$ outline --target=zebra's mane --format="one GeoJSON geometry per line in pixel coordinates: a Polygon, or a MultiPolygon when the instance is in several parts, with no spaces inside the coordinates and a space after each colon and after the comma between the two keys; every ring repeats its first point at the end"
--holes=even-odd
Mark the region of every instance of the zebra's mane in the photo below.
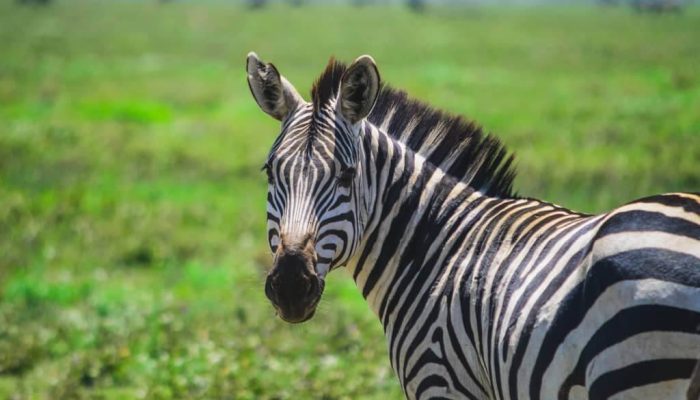
{"type": "MultiPolygon", "coordinates": [[[[497,138],[490,134],[484,134],[479,126],[463,117],[438,110],[420,101],[409,98],[406,92],[383,85],[375,105],[368,118],[371,123],[383,129],[392,137],[423,156],[431,163],[457,179],[466,183],[473,188],[487,195],[508,198],[515,197],[512,188],[515,172],[513,165],[513,155],[509,155],[505,148],[497,138]]],[[[337,96],[341,78],[347,66],[331,58],[326,68],[313,85],[311,93],[315,109],[319,108],[337,96]]]]}

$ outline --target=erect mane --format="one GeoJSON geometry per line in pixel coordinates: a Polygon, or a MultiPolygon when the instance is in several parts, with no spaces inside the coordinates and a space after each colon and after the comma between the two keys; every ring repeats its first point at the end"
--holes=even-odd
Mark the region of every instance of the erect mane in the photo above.
{"type": "Polygon", "coordinates": [[[343,74],[347,68],[345,64],[338,61],[333,57],[331,57],[324,71],[314,83],[311,90],[311,95],[314,106],[314,109],[318,109],[336,97],[338,93],[341,79],[343,74]]]}
{"type": "MultiPolygon", "coordinates": [[[[509,154],[497,138],[490,134],[484,134],[478,125],[460,116],[447,113],[433,108],[425,103],[409,98],[406,92],[394,89],[384,85],[380,91],[376,104],[367,119],[373,124],[424,157],[431,163],[457,179],[463,181],[473,188],[487,195],[506,198],[515,197],[512,190],[512,185],[515,175],[513,164],[513,156],[509,154]]],[[[331,58],[327,67],[312,87],[312,99],[316,109],[337,96],[341,78],[347,66],[331,58]]]]}

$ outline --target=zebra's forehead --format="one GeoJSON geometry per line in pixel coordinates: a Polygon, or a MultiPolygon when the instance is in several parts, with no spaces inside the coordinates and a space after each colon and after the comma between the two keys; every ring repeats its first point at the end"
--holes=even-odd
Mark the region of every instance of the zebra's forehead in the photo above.
{"type": "Polygon", "coordinates": [[[352,165],[356,160],[355,140],[348,140],[347,135],[344,131],[343,126],[336,125],[336,116],[331,107],[315,110],[310,103],[299,108],[283,125],[282,131],[273,145],[268,157],[268,164],[277,161],[305,160],[309,166],[327,165],[335,160],[344,165],[352,165]]]}

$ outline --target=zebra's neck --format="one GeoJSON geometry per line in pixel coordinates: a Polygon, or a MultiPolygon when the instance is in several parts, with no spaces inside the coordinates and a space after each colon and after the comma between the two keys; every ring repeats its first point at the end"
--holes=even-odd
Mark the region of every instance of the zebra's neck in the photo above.
{"type": "Polygon", "coordinates": [[[524,255],[523,251],[513,251],[517,242],[526,236],[534,244],[546,239],[545,228],[555,225],[565,230],[588,219],[582,215],[533,199],[491,197],[475,190],[463,181],[456,179],[398,141],[374,127],[367,127],[364,132],[362,157],[365,192],[371,194],[365,201],[367,205],[362,240],[347,266],[360,290],[381,322],[388,340],[392,365],[403,385],[413,380],[411,365],[419,365],[411,358],[413,346],[430,346],[441,341],[432,339],[420,340],[422,336],[449,334],[438,327],[447,325],[448,315],[460,321],[458,325],[470,342],[463,350],[469,360],[471,379],[468,391],[482,394],[476,397],[491,397],[498,362],[490,349],[494,348],[491,331],[494,306],[508,290],[500,282],[518,282],[504,260],[512,254],[524,255]],[[531,234],[523,233],[524,226],[539,226],[538,231],[531,234]]]}
{"type": "MultiPolygon", "coordinates": [[[[365,186],[362,190],[372,195],[366,201],[363,241],[348,264],[348,268],[371,308],[379,317],[386,329],[392,305],[391,301],[401,294],[401,287],[414,277],[408,275],[418,272],[426,274],[426,279],[440,272],[438,267],[428,271],[418,271],[424,265],[440,265],[439,259],[431,264],[426,258],[435,257],[441,244],[446,241],[457,216],[462,216],[475,204],[487,198],[428,162],[422,155],[415,153],[400,142],[373,126],[368,124],[364,132],[364,160],[365,186]]],[[[469,224],[462,219],[460,225],[469,224]]]]}

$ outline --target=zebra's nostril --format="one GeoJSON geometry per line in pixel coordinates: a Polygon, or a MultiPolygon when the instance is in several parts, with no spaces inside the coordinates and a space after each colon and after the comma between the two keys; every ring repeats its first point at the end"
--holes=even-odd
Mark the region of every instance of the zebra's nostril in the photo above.
{"type": "Polygon", "coordinates": [[[315,294],[315,289],[316,285],[315,285],[312,280],[307,287],[306,296],[307,298],[310,297],[315,294]]]}

